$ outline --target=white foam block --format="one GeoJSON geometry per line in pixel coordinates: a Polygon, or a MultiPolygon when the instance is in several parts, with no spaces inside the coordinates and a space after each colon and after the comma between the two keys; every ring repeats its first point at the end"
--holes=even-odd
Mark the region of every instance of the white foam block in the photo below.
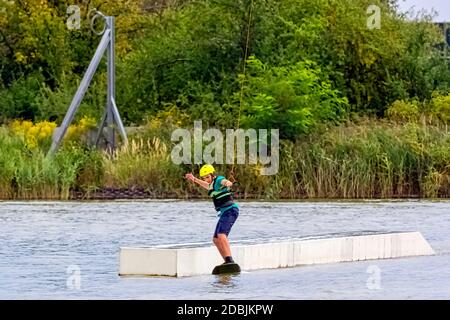
{"type": "MultiPolygon", "coordinates": [[[[288,239],[246,244],[242,243],[231,244],[231,248],[234,259],[240,266],[242,270],[250,270],[280,268],[305,265],[392,258],[426,255],[431,255],[435,253],[420,232],[398,232],[396,233],[375,233],[345,236],[321,237],[302,239],[288,239]]],[[[168,276],[177,277],[210,274],[214,267],[223,261],[215,247],[206,244],[182,245],[134,248],[130,247],[120,247],[119,275],[149,276],[168,276]]]]}

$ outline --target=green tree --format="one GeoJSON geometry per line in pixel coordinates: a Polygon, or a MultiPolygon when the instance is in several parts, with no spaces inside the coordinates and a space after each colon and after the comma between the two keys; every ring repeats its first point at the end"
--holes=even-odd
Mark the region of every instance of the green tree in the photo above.
{"type": "Polygon", "coordinates": [[[319,122],[337,122],[345,116],[348,105],[347,99],[342,97],[338,91],[331,88],[330,82],[326,80],[320,69],[314,62],[309,61],[299,62],[289,67],[269,67],[254,57],[250,57],[246,76],[241,78],[243,82],[242,121],[243,126],[255,128],[273,128],[280,129],[280,137],[292,139],[308,132],[319,122]]]}

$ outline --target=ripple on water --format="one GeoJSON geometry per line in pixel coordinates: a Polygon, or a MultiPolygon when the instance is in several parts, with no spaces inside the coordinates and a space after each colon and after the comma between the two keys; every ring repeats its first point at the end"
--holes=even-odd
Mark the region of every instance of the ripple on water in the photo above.
{"type": "Polygon", "coordinates": [[[210,242],[217,218],[208,201],[160,201],[64,202],[0,202],[0,240],[2,244],[0,263],[0,299],[260,299],[450,299],[450,242],[448,235],[450,224],[450,201],[425,201],[281,202],[240,202],[240,215],[230,235],[231,240],[246,240],[257,241],[262,238],[300,237],[370,231],[416,230],[421,232],[437,252],[437,256],[346,263],[246,272],[234,276],[220,277],[210,275],[186,278],[124,278],[117,276],[119,246],[161,245],[175,243],[210,242]],[[368,289],[371,266],[378,266],[380,273],[380,289],[368,289]],[[72,270],[77,270],[80,277],[80,288],[71,286],[71,276],[78,275],[72,270]]]}

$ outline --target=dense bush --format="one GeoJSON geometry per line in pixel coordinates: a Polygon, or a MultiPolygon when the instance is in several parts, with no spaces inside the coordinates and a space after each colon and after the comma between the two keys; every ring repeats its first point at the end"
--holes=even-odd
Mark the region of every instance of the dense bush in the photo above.
{"type": "MultiPolygon", "coordinates": [[[[315,79],[309,78],[311,87],[332,94],[334,102],[326,106],[328,98],[313,98],[311,110],[316,110],[318,101],[324,104],[314,116],[314,121],[341,120],[344,109],[361,114],[375,114],[382,117],[389,105],[398,100],[417,99],[420,103],[431,99],[434,91],[445,95],[449,92],[450,80],[448,61],[436,47],[443,41],[426,16],[416,21],[408,21],[395,12],[395,1],[351,0],[267,0],[263,1],[241,0],[210,0],[166,2],[165,9],[143,10],[144,6],[141,1],[84,1],[80,3],[82,23],[80,30],[69,30],[66,25],[68,17],[66,10],[71,1],[33,1],[1,2],[3,9],[0,20],[0,47],[2,67],[0,71],[0,120],[17,117],[29,119],[61,119],[100,39],[89,30],[88,11],[95,7],[117,17],[117,102],[126,124],[142,124],[146,119],[169,107],[176,107],[190,115],[191,119],[201,119],[208,124],[223,127],[234,127],[241,119],[243,124],[260,125],[245,118],[251,114],[252,99],[259,98],[258,104],[267,105],[271,91],[284,90],[290,94],[293,102],[304,99],[307,91],[286,87],[287,81],[283,77],[299,77],[302,69],[315,74],[315,79]],[[381,29],[367,28],[368,5],[378,4],[381,9],[381,29]],[[264,76],[258,75],[258,89],[245,63],[251,55],[265,67],[264,76]],[[248,88],[255,89],[261,95],[252,97],[248,95],[248,88]]],[[[82,112],[98,118],[104,105],[105,67],[103,63],[83,104],[82,112]]],[[[290,128],[285,137],[298,136],[307,131],[303,120],[298,122],[299,128],[290,128]]],[[[298,103],[287,103],[285,112],[299,115],[298,103]]],[[[281,118],[270,125],[284,127],[281,118]]]]}
{"type": "Polygon", "coordinates": [[[269,67],[253,57],[249,57],[248,64],[247,77],[242,79],[243,107],[243,126],[253,128],[280,128],[281,138],[288,138],[292,139],[310,131],[318,122],[338,122],[346,113],[348,104],[346,98],[342,98],[337,90],[331,89],[331,83],[324,78],[320,69],[311,61],[298,62],[294,65],[286,67],[269,67]]]}

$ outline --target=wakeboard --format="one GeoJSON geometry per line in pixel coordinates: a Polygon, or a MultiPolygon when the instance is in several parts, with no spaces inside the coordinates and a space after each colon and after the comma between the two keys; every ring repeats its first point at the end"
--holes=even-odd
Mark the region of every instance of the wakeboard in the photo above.
{"type": "Polygon", "coordinates": [[[234,263],[229,263],[225,264],[222,264],[215,267],[212,272],[213,275],[228,274],[236,273],[240,273],[241,271],[240,267],[238,264],[234,263]]]}

